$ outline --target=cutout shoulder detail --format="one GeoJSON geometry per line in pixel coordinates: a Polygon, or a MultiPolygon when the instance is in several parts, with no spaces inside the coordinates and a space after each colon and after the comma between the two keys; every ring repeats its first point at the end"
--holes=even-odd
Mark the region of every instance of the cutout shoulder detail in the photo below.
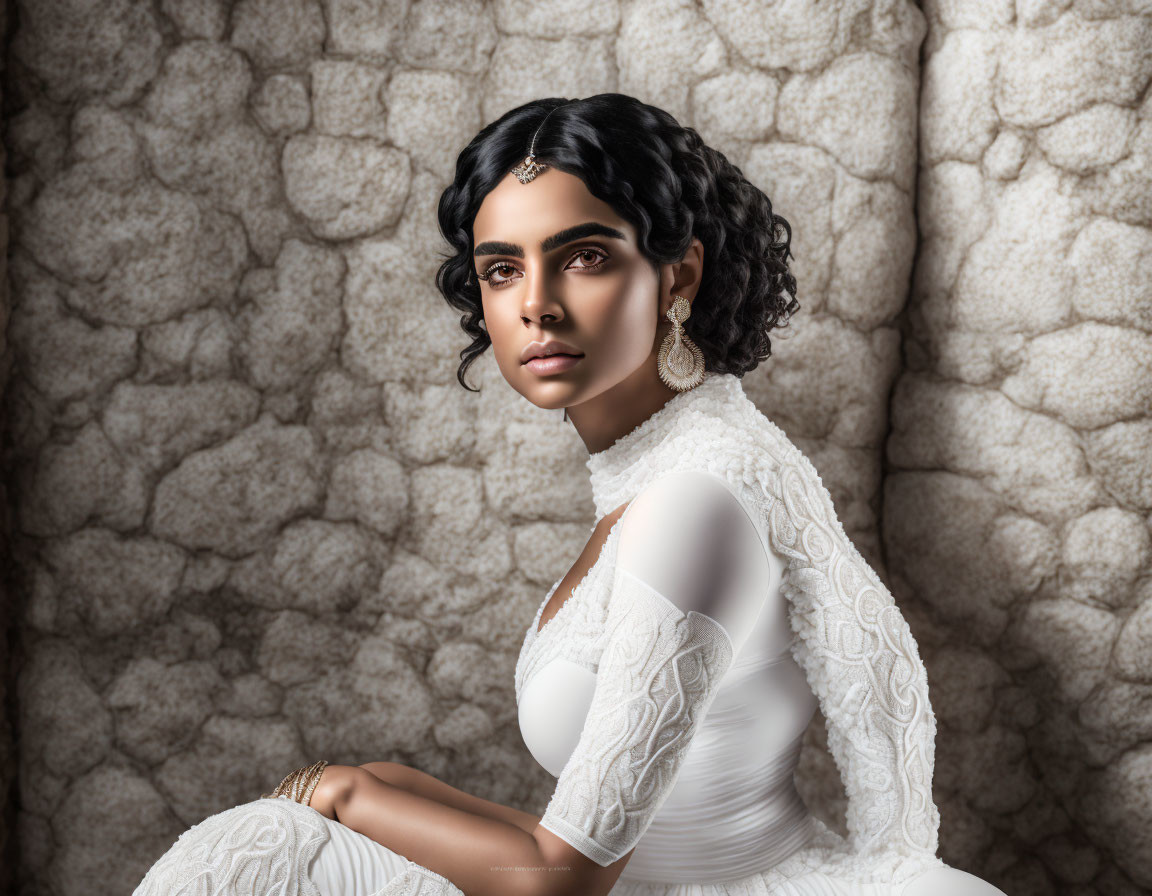
{"type": "Polygon", "coordinates": [[[617,547],[615,575],[629,574],[684,614],[694,611],[712,619],[723,629],[736,653],[748,637],[769,593],[773,576],[761,533],[747,509],[725,481],[710,473],[685,469],[658,478],[633,499],[624,515],[617,547]]]}
{"type": "Polygon", "coordinates": [[[609,528],[596,555],[580,579],[570,590],[569,595],[557,609],[551,618],[541,625],[540,621],[547,606],[556,590],[567,576],[563,576],[553,584],[540,606],[533,621],[532,628],[537,636],[541,634],[560,614],[566,606],[574,600],[593,572],[606,557],[610,541],[618,529],[624,515],[626,515],[628,505],[624,505],[623,513],[618,509],[614,511],[606,519],[617,513],[622,513],[609,528]]]}

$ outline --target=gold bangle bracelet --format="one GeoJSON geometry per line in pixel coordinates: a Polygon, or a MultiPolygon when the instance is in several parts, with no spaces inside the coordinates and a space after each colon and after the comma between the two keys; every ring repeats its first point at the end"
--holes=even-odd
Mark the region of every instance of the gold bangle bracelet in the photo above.
{"type": "Polygon", "coordinates": [[[324,769],[329,763],[325,760],[319,760],[313,764],[298,769],[288,774],[274,790],[269,793],[263,794],[261,798],[288,798],[307,806],[324,769]]]}

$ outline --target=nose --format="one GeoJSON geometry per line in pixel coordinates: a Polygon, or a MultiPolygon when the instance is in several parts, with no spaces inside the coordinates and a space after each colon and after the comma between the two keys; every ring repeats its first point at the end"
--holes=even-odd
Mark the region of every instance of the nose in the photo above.
{"type": "Polygon", "coordinates": [[[526,282],[522,291],[522,317],[526,322],[537,321],[547,317],[558,320],[562,315],[562,310],[559,303],[553,295],[548,279],[539,273],[539,265],[535,273],[531,272],[526,264],[525,275],[526,282]]]}

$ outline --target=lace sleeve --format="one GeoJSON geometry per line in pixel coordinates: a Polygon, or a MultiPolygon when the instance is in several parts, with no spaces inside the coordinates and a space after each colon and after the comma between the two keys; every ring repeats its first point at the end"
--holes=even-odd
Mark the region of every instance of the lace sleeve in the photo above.
{"type": "Polygon", "coordinates": [[[849,800],[847,819],[851,846],[856,854],[887,852],[923,858],[937,849],[939,814],[931,796],[936,722],[929,702],[926,671],[909,628],[891,594],[845,534],[827,489],[809,460],[797,450],[794,461],[780,466],[778,486],[780,500],[771,503],[768,531],[773,549],[788,561],[781,589],[791,603],[790,622],[797,635],[792,652],[804,670],[828,723],[829,746],[841,774],[849,800]]]}
{"type": "Polygon", "coordinates": [[[623,517],[602,654],[591,704],[578,743],[563,769],[540,824],[604,867],[633,850],[674,785],[686,752],[762,602],[764,594],[750,589],[744,576],[719,574],[719,567],[732,569],[730,551],[745,552],[750,544],[762,552],[762,542],[736,498],[713,476],[698,473],[667,475],[651,485],[632,501],[623,517]]]}

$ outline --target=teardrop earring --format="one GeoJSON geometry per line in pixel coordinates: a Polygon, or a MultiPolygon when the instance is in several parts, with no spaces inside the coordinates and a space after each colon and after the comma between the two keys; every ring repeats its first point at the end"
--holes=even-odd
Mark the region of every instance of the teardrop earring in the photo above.
{"type": "Polygon", "coordinates": [[[658,374],[665,384],[677,391],[685,391],[698,385],[703,379],[705,364],[702,351],[687,337],[681,324],[690,316],[691,308],[687,298],[675,294],[673,303],[665,315],[672,321],[673,327],[662,342],[657,359],[658,374]]]}

